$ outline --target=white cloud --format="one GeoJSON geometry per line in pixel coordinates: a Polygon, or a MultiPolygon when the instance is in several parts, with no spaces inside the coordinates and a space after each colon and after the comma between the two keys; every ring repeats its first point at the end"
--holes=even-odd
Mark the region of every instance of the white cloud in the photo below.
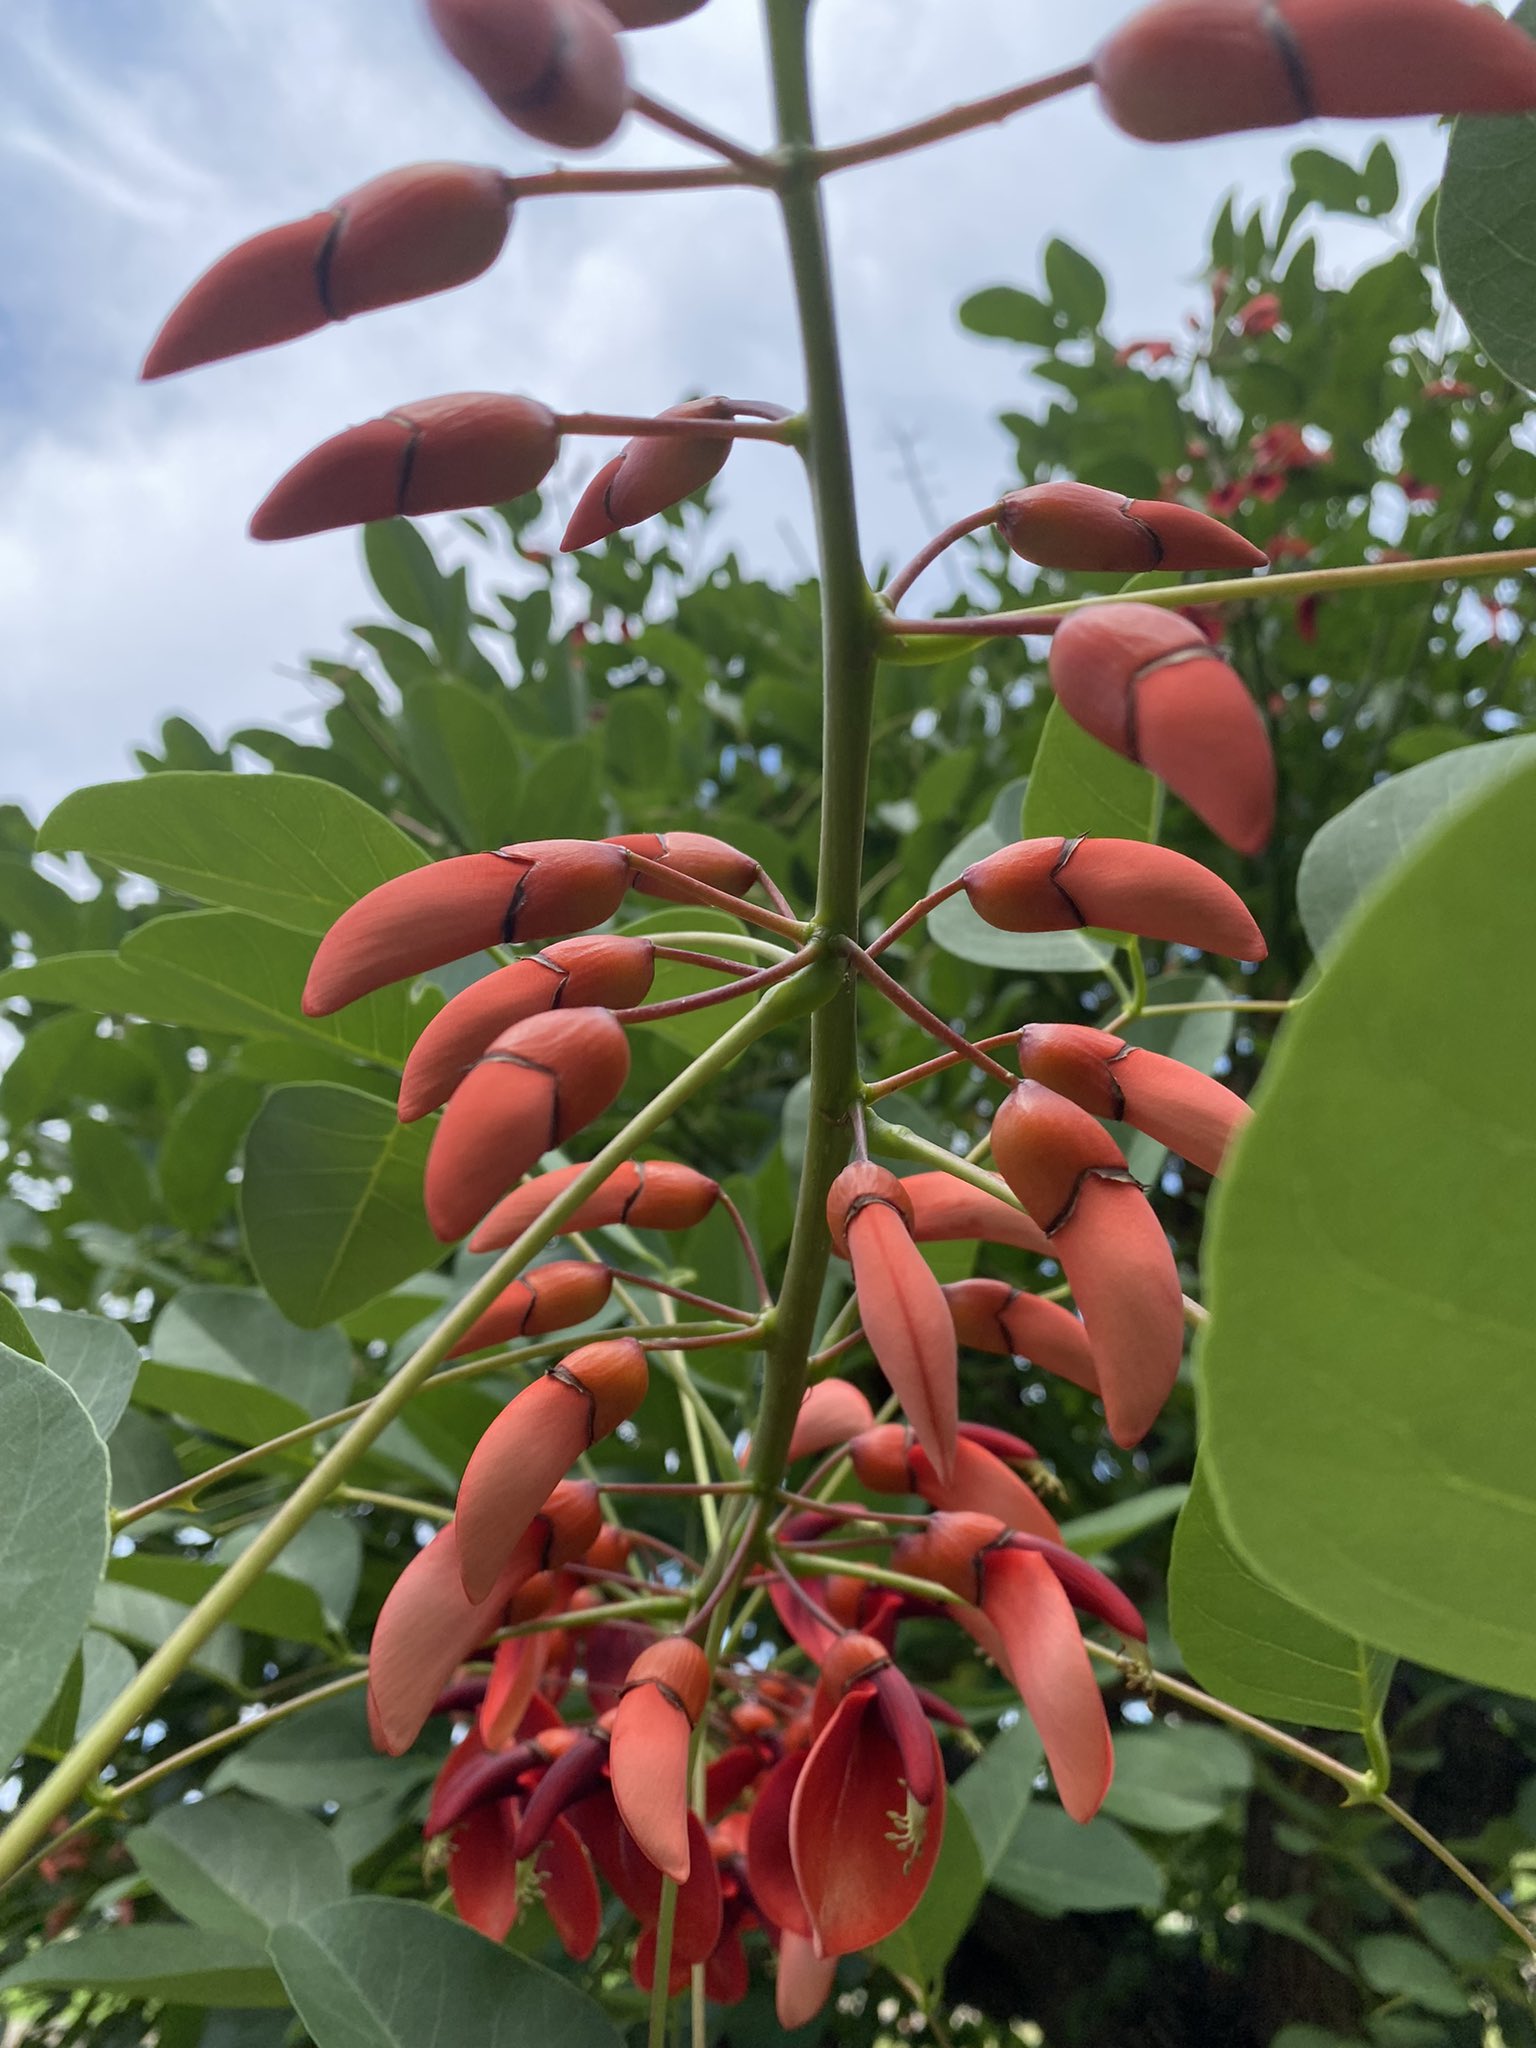
{"type": "MultiPolygon", "coordinates": [[[[133,369],[160,317],[201,266],[234,240],[325,201],[395,162],[449,156],[536,169],[545,157],[505,129],[430,41],[410,0],[141,0],[130,27],[85,0],[8,0],[0,28],[0,159],[14,197],[0,232],[0,602],[9,747],[1,783],[38,809],[80,782],[115,775],[161,713],[179,708],[216,730],[303,714],[306,698],[290,670],[301,653],[340,647],[343,624],[368,606],[351,536],[258,549],[243,540],[243,520],[273,479],[314,440],[404,399],[455,388],[525,389],[554,403],[651,412],[693,389],[798,399],[799,369],[773,209],[760,195],[733,193],[525,204],[499,269],[471,289],[153,388],[133,384],[133,369]]],[[[1168,331],[1187,302],[1211,212],[1230,183],[1254,197],[1275,190],[1295,133],[1155,152],[1124,141],[1082,95],[1003,128],[837,180],[828,188],[868,556],[911,551],[924,527],[898,444],[905,443],[943,517],[983,501],[1008,475],[1008,450],[992,415],[1021,399],[1015,358],[958,333],[953,306],[981,283],[1033,280],[1043,242],[1057,232],[1087,248],[1109,273],[1118,331],[1168,331]]],[[[1133,1],[1091,0],[1053,10],[998,0],[840,0],[816,10],[820,102],[829,141],[893,124],[1077,58],[1133,1]]],[[[679,27],[630,39],[635,72],[650,90],[752,141],[768,134],[755,0],[715,0],[679,27]]],[[[793,461],[774,450],[741,448],[723,478],[724,527],[762,570],[801,565],[807,524],[793,461]]],[[[629,163],[686,160],[688,152],[632,126],[608,157],[629,163]]],[[[1439,148],[1424,126],[1397,131],[1416,185],[1432,176],[1439,148]]],[[[602,458],[597,446],[575,459],[570,488],[602,458]]],[[[1353,230],[1334,246],[1338,261],[1369,244],[1353,230]]]]}

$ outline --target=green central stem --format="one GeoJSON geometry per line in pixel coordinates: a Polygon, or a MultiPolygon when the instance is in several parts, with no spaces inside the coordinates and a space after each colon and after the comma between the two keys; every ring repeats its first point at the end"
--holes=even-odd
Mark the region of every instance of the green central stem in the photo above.
{"type": "MultiPolygon", "coordinates": [[[[822,805],[815,927],[827,935],[857,940],[869,761],[879,630],[877,607],[861,562],[847,418],[811,108],[807,44],[808,0],[764,0],[780,146],[780,196],[804,356],[808,421],[805,452],[814,505],[821,583],[824,703],[822,805]]],[[[826,1197],[851,1148],[849,1114],[859,1090],[855,984],[848,974],[811,1020],[811,1112],[791,1244],[768,1355],[762,1404],[754,1430],[750,1477],[765,1496],[780,1480],[801,1399],[830,1248],[825,1218],[826,1197]]]]}

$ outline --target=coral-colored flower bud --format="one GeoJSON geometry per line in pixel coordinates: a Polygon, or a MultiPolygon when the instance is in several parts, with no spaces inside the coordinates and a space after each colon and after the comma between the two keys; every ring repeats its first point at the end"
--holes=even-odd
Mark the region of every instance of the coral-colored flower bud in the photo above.
{"type": "Polygon", "coordinates": [[[1283,308],[1280,298],[1275,293],[1262,293],[1247,301],[1234,316],[1238,332],[1245,337],[1272,332],[1280,325],[1283,317],[1283,308]]]}
{"type": "Polygon", "coordinates": [[[1041,1257],[1049,1255],[1048,1241],[1030,1217],[1007,1202],[941,1169],[906,1176],[901,1184],[913,1207],[913,1236],[918,1243],[976,1240],[1012,1246],[1041,1257]]]}
{"type": "Polygon", "coordinates": [[[781,1932],[775,1988],[775,2014],[781,2026],[789,2033],[808,2026],[825,2007],[836,1981],[837,1956],[820,1954],[811,1938],[786,1927],[781,1932]]]}
{"type": "Polygon", "coordinates": [[[465,1074],[498,1034],[524,1018],[552,1010],[584,1007],[627,1008],[643,1001],[654,980],[654,946],[650,940],[613,934],[569,939],[494,971],[461,991],[426,1025],[412,1049],[402,1077],[399,1099],[400,1121],[414,1121],[444,1103],[465,1074]]]}
{"type": "Polygon", "coordinates": [[[1275,800],[1275,767],[1268,733],[1256,705],[1237,673],[1214,652],[1199,629],[1177,615],[1150,605],[1117,604],[1074,614],[1063,622],[1052,640],[1050,678],[1064,711],[1084,730],[1126,758],[1140,762],[1167,783],[1226,843],[1251,856],[1263,850],[1272,830],[1275,800]]]}
{"type": "MultiPolygon", "coordinates": [[[[646,859],[674,868],[677,872],[733,895],[743,895],[759,878],[760,866],[755,859],[711,835],[689,831],[662,834],[644,833],[617,835],[605,843],[630,850],[646,859]]],[[[682,903],[690,900],[687,890],[670,886],[662,879],[646,872],[634,871],[634,885],[636,892],[682,903]]]]}
{"type": "Polygon", "coordinates": [[[1032,1024],[1021,1034],[1017,1050],[1020,1072],[1097,1116],[1127,1122],[1209,1173],[1219,1173],[1232,1140],[1252,1114],[1246,1103],[1229,1088],[1183,1063],[1085,1026],[1032,1024]]]}
{"type": "Polygon", "coordinates": [[[1097,926],[1253,961],[1266,958],[1265,941],[1241,899],[1214,873],[1171,849],[1135,841],[1102,838],[1050,839],[1015,842],[966,869],[960,878],[972,906],[989,924],[1010,931],[1052,931],[1097,926]]]}
{"type": "Polygon", "coordinates": [[[1158,0],[1113,33],[1095,55],[1093,70],[1108,115],[1124,131],[1147,141],[1172,141],[1284,125],[1318,116],[1378,119],[1409,115],[1519,113],[1536,109],[1536,48],[1523,32],[1491,10],[1463,5],[1460,0],[1158,0]]]}
{"type": "Polygon", "coordinates": [[[1100,1389],[1090,1346],[1082,1323],[1062,1305],[1011,1287],[1007,1282],[974,1277],[942,1288],[962,1346],[996,1354],[1021,1358],[1096,1395],[1100,1389]]]}
{"type": "Polygon", "coordinates": [[[1132,500],[1111,491],[1073,481],[1057,481],[1009,492],[1000,500],[996,523],[1013,552],[1029,562],[1056,569],[1133,573],[1157,569],[1248,568],[1264,566],[1264,553],[1219,521],[1180,503],[1132,500]]]}
{"type": "Polygon", "coordinates": [[[607,1266],[583,1260],[552,1261],[509,1285],[446,1355],[453,1358],[507,1343],[519,1337],[548,1334],[584,1322],[601,1311],[612,1293],[613,1277],[607,1266]]]}
{"type": "Polygon", "coordinates": [[[405,166],[369,181],[321,212],[270,229],[230,250],[196,281],[166,319],[147,356],[140,375],[147,381],[302,336],[334,321],[450,289],[481,275],[494,262],[506,238],[511,208],[504,177],[494,169],[447,163],[405,166]]]}
{"type": "Polygon", "coordinates": [[[628,1041],[611,1012],[590,1007],[528,1018],[498,1036],[449,1100],[432,1141],[424,1182],[424,1198],[430,1226],[444,1243],[460,1239],[544,1153],[580,1131],[611,1104],[623,1088],[629,1069],[628,1041]]]}
{"type": "MultiPolygon", "coordinates": [[[[628,1162],[608,1176],[561,1226],[567,1231],[586,1231],[616,1223],[667,1231],[690,1229],[704,1220],[720,1197],[719,1183],[694,1169],[673,1161],[628,1162]]],[[[498,1203],[470,1239],[470,1250],[480,1252],[510,1246],[585,1169],[585,1165],[552,1170],[531,1180],[498,1203]]]]}
{"type": "Polygon", "coordinates": [[[851,1262],[863,1329],[875,1357],[937,1469],[947,1478],[953,1468],[958,1410],[958,1359],[954,1328],[936,1278],[912,1239],[912,1207],[899,1178],[882,1167],[860,1162],[840,1173],[828,1195],[827,1216],[834,1246],[851,1262]]]}
{"type": "Polygon", "coordinates": [[[590,148],[605,142],[621,124],[627,105],[627,80],[612,14],[596,0],[428,0],[429,15],[443,43],[507,120],[533,138],[562,148],[590,148]]]}
{"type": "MultiPolygon", "coordinates": [[[[538,1510],[538,1503],[581,1454],[627,1419],[644,1399],[648,1378],[644,1352],[632,1338],[618,1338],[584,1345],[515,1396],[485,1431],[469,1460],[458,1492],[455,1522],[459,1568],[466,1593],[473,1601],[493,1585],[538,1510]]],[[[597,1536],[595,1524],[586,1532],[583,1549],[597,1536]]]]}
{"type": "MultiPolygon", "coordinates": [[[[578,551],[626,527],[635,525],[677,504],[705,486],[719,473],[731,451],[730,435],[676,434],[637,437],[595,475],[575,508],[561,543],[562,552],[578,551]]],[[[720,397],[706,397],[668,408],[660,417],[728,422],[734,417],[730,402],[720,397]]]]}
{"type": "Polygon", "coordinates": [[[659,1641],[643,1651],[632,1666],[615,1716],[610,1751],[610,1777],[620,1816],[644,1854],[662,1872],[682,1886],[689,1876],[688,1771],[691,1732],[706,1707],[712,1680],[708,1661],[699,1646],[680,1636],[659,1641]]]}
{"type": "Polygon", "coordinates": [[[778,1717],[773,1709],[760,1700],[743,1702],[731,1710],[730,1723],[734,1732],[748,1738],[771,1733],[777,1729],[778,1717]]]}
{"type": "Polygon", "coordinates": [[[840,1378],[827,1378],[810,1387],[803,1398],[787,1454],[790,1462],[813,1455],[847,1441],[873,1423],[873,1412],[867,1399],[857,1387],[840,1378]]]}
{"type": "Polygon", "coordinates": [[[1111,1435],[1124,1447],[1137,1443],[1156,1418],[1176,1379],[1183,1346],[1183,1296],[1172,1254],[1160,1224],[1111,1137],[1089,1113],[1037,1083],[1027,1080],[1004,1101],[993,1123],[994,1155],[1005,1178],[1048,1233],[1085,1324],[1111,1435]]]}
{"type": "Polygon", "coordinates": [[[949,1482],[942,1480],[925,1452],[899,1424],[879,1425],[854,1439],[848,1448],[859,1480],[871,1490],[893,1494],[915,1493],[940,1509],[968,1511],[996,1516],[1002,1525],[1058,1541],[1058,1527],[1032,1490],[1010,1467],[967,1433],[971,1426],[962,1424],[957,1441],[954,1469],[949,1482]]]}

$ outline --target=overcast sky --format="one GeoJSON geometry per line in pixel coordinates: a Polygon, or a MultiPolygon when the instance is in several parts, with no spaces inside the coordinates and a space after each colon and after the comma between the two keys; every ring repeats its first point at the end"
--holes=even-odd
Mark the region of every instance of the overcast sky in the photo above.
{"type": "MultiPolygon", "coordinates": [[[[537,201],[522,207],[500,266],[469,289],[146,388],[133,379],[157,322],[193,277],[234,240],[322,205],[386,167],[436,157],[542,169],[551,157],[503,125],[427,35],[417,0],[0,0],[0,703],[6,712],[0,790],[39,812],[72,786],[130,772],[129,748],[174,709],[213,730],[314,716],[293,665],[305,653],[342,651],[347,621],[368,615],[355,535],[258,548],[243,537],[248,512],[295,456],[340,427],[440,390],[520,390],[559,406],[652,412],[698,389],[798,402],[798,369],[772,203],[750,192],[537,201]]],[[[1286,155],[1303,140],[1361,157],[1368,134],[1328,128],[1153,151],[1118,136],[1082,94],[947,148],[837,178],[829,192],[867,547],[872,557],[912,552],[925,530],[897,451],[905,436],[943,518],[984,503],[1010,476],[1009,445],[992,418],[1021,399],[1016,353],[960,334],[955,305],[982,284],[1037,281],[1040,248],[1055,233],[1085,247],[1111,278],[1111,329],[1119,338],[1170,331],[1188,306],[1214,208],[1233,184],[1254,200],[1279,188],[1286,155]]],[[[823,139],[843,141],[1078,59],[1135,5],[1118,0],[816,0],[816,54],[823,139]]],[[[626,38],[636,81],[750,142],[768,139],[757,0],[714,0],[687,23],[626,38]]],[[[721,480],[722,528],[766,574],[803,564],[806,521],[793,461],[774,449],[741,447],[721,480]]],[[[1443,144],[1422,122],[1396,125],[1392,139],[1416,191],[1436,176],[1443,144]]],[[[595,161],[654,163],[699,160],[634,122],[595,161]]],[[[1327,247],[1336,267],[1379,247],[1379,231],[1341,229],[1327,247]]],[[[556,485],[563,506],[607,451],[588,443],[556,485]]]]}

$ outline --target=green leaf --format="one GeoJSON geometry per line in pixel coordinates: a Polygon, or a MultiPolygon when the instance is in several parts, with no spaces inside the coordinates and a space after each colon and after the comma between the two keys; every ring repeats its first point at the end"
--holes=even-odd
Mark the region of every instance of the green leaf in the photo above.
{"type": "Polygon", "coordinates": [[[109,1992],[130,2000],[162,2000],[190,2006],[278,2007],[285,2003],[283,1988],[258,1945],[188,1926],[152,1925],[89,1930],[75,1937],[47,1943],[0,1976],[0,1989],[86,1989],[109,1992]]]}
{"type": "MultiPolygon", "coordinates": [[[[1128,1042],[1171,1058],[1210,1076],[1231,1046],[1235,1015],[1229,1010],[1170,1017],[1142,1016],[1126,1026],[1121,1034],[1128,1042]]],[[[1161,975],[1148,984],[1148,1001],[1151,1005],[1227,1001],[1231,992],[1213,975],[1182,972],[1161,975]]],[[[1169,1148],[1128,1126],[1115,1126],[1131,1174],[1148,1186],[1157,1183],[1169,1148]]]]}
{"type": "Polygon", "coordinates": [[[1060,335],[1050,307],[1029,292],[1007,286],[997,286],[984,289],[967,297],[957,310],[960,324],[972,332],[990,338],[1013,341],[1026,345],[1052,348],[1060,335]]]}
{"type": "Polygon", "coordinates": [[[1097,1912],[1157,1908],[1163,1899],[1163,1876],[1158,1866],[1116,1822],[1101,1816],[1082,1827],[1057,1806],[1036,1802],[1024,1816],[992,1877],[993,1887],[1029,1910],[1050,1918],[1072,1911],[1097,1912]]]}
{"type": "MultiPolygon", "coordinates": [[[[308,1586],[275,1570],[265,1574],[239,1600],[229,1614],[233,1627],[281,1639],[327,1647],[333,1638],[316,1593],[308,1586]]],[[[188,1609],[213,1592],[225,1575],[222,1565],[200,1557],[166,1556],[138,1552],[113,1559],[108,1568],[108,1584],[128,1587],[188,1609]]]]}
{"type": "MultiPolygon", "coordinates": [[[[1495,119],[1462,117],[1454,125],[1436,217],[1436,251],[1446,290],[1484,353],[1517,383],[1529,390],[1536,386],[1536,258],[1525,226],[1536,198],[1536,122],[1519,116],[1495,119]]],[[[1536,0],[1525,0],[1511,18],[1529,31],[1536,31],[1536,0]]]]}
{"type": "Polygon", "coordinates": [[[1242,1905],[1242,1917],[1245,1921],[1279,1934],[1304,1946],[1346,1977],[1352,1975],[1352,1967],[1347,1957],[1309,1925],[1306,1917],[1312,1902],[1306,1895],[1294,1895],[1288,1899],[1247,1898],[1242,1905]]]}
{"type": "Polygon", "coordinates": [[[962,1939],[986,1886],[987,1876],[964,1810],[952,1802],[945,1816],[943,1841],[932,1874],[916,1909],[904,1924],[874,1948],[873,1955],[896,1976],[932,1995],[942,1986],[945,1967],[962,1939]]]}
{"type": "Polygon", "coordinates": [[[1468,1998],[1450,1968],[1428,1947],[1404,1935],[1384,1934],[1365,1937],[1356,1948],[1356,1962],[1368,1985],[1385,1995],[1403,1997],[1437,2014],[1457,2018],[1468,2011],[1468,1998]]]}
{"type": "Polygon", "coordinates": [[[1190,1491],[1187,1485],[1177,1484],[1152,1488],[1064,1523],[1061,1530],[1062,1542],[1079,1554],[1089,1556],[1111,1551],[1179,1513],[1190,1491]]]}
{"type": "Polygon", "coordinates": [[[263,1091],[259,1084],[238,1074],[226,1072],[207,1076],[179,1105],[162,1139],[158,1161],[158,1177],[165,1208],[172,1221],[187,1232],[200,1236],[214,1229],[236,1196],[230,1177],[244,1135],[261,1104],[263,1091]]]}
{"type": "Polygon", "coordinates": [[[44,1365],[0,1347],[0,1755],[8,1760],[19,1753],[58,1691],[82,1640],[107,1553],[108,1466],[105,1446],[73,1389],[44,1365]]]}
{"type": "Polygon", "coordinates": [[[127,1406],[140,1364],[138,1349],[124,1326],[97,1315],[29,1307],[20,1314],[46,1365],[70,1386],[103,1440],[110,1436],[127,1406]]]}
{"type": "Polygon", "coordinates": [[[1081,333],[1095,330],[1103,319],[1107,306],[1107,291],[1104,278],[1095,265],[1073,246],[1058,238],[1054,238],[1046,244],[1043,261],[1045,280],[1055,307],[1066,316],[1074,331],[1081,333]]]}
{"type": "Polygon", "coordinates": [[[418,1904],[376,1897],[340,1903],[274,1931],[269,1948],[297,2013],[317,2048],[419,2048],[431,2042],[473,2042],[476,2048],[619,2048],[621,2037],[599,2006],[568,1982],[418,1904]]]}
{"type": "Polygon", "coordinates": [[[351,1347],[339,1329],[296,1328],[267,1298],[251,1290],[191,1286],[167,1304],[153,1328],[150,1340],[151,1359],[141,1368],[136,1398],[243,1444],[258,1444],[344,1404],[351,1386],[351,1347]]]}
{"type": "Polygon", "coordinates": [[[1155,838],[1159,811],[1158,782],[1147,770],[1111,751],[1076,724],[1057,702],[1051,702],[1024,791],[1020,836],[1024,838],[1106,836],[1145,842],[1155,838]]]}
{"type": "Polygon", "coordinates": [[[307,1815],[229,1792],[193,1803],[162,1807],[149,1824],[129,1831],[125,1842],[136,1863],[168,1906],[198,1927],[263,1946],[270,1929],[346,1898],[349,1889],[347,1873],[324,1825],[307,1815]]]}
{"type": "Polygon", "coordinates": [[[1214,1203],[1206,1250],[1206,1298],[1213,1312],[1201,1356],[1211,1480],[1233,1545],[1265,1580],[1336,1627],[1427,1666],[1503,1690],[1536,1694],[1536,1611],[1526,1559],[1536,1501],[1536,1306],[1523,1260],[1506,1253],[1536,1236],[1536,1070],[1528,1054],[1536,965],[1530,942],[1530,875],[1536,868],[1536,764],[1526,764],[1416,848],[1342,938],[1317,988],[1287,1026],[1256,1093],[1256,1114],[1214,1203]],[[1499,1000],[1475,1001],[1492,959],[1500,962],[1499,1000]]]}
{"type": "Polygon", "coordinates": [[[306,1808],[333,1802],[349,1807],[366,1799],[409,1792],[433,1776],[438,1762],[422,1748],[408,1758],[397,1759],[379,1755],[371,1745],[361,1691],[326,1702],[249,1739],[219,1764],[208,1782],[210,1792],[236,1788],[282,1805],[306,1808]]]}
{"type": "Polygon", "coordinates": [[[1536,758],[1536,739],[1515,736],[1441,754],[1370,788],[1324,825],[1304,852],[1297,880],[1297,908],[1314,951],[1321,953],[1334,942],[1351,911],[1428,832],[1536,758]]]}
{"type": "MultiPolygon", "coordinates": [[[[93,1627],[152,1649],[158,1648],[186,1618],[186,1606],[159,1594],[109,1578],[99,1583],[91,1611],[93,1627]]],[[[235,1690],[241,1685],[242,1639],[237,1627],[222,1625],[191,1655],[191,1665],[235,1690]]]]}
{"type": "Polygon", "coordinates": [[[1504,1942],[1499,1923],[1484,1906],[1463,1892],[1438,1891],[1421,1896],[1417,1901],[1419,1925],[1436,1948],[1454,1964],[1477,1965],[1493,1962],[1503,1951],[1504,1942]]]}
{"type": "Polygon", "coordinates": [[[456,600],[453,582],[440,571],[430,545],[414,525],[402,518],[365,524],[361,538],[367,571],[382,601],[401,618],[431,634],[440,651],[450,655],[458,636],[462,609],[456,600]]]}
{"type": "Polygon", "coordinates": [[[952,1792],[955,1802],[966,1815],[989,1882],[1032,1800],[1035,1780],[1043,1765],[1043,1746],[1028,1715],[1023,1715],[1010,1727],[999,1732],[982,1755],[962,1776],[952,1792]]]}
{"type": "Polygon", "coordinates": [[[508,719],[494,700],[461,682],[442,680],[419,686],[408,693],[402,715],[411,769],[452,825],[462,844],[469,849],[497,846],[522,836],[519,801],[522,765],[508,719]]]}
{"type": "Polygon", "coordinates": [[[164,1425],[138,1407],[130,1407],[120,1420],[107,1446],[111,1475],[111,1503],[114,1508],[125,1508],[178,1484],[184,1476],[176,1457],[169,1433],[164,1425]]]}
{"type": "Polygon", "coordinates": [[[0,1292],[0,1345],[23,1356],[32,1358],[40,1363],[44,1362],[41,1350],[29,1327],[22,1311],[4,1294],[0,1292]]]}
{"type": "Polygon", "coordinates": [[[594,834],[607,830],[599,784],[599,756],[595,746],[583,741],[575,741],[556,747],[543,755],[529,774],[520,795],[515,837],[519,840],[594,834]]]}
{"type": "Polygon", "coordinates": [[[1115,1739],[1115,1776],[1102,1810],[1128,1826],[1156,1833],[1183,1833],[1210,1825],[1219,1820],[1232,1801],[1245,1795],[1252,1782],[1252,1762],[1242,1742],[1222,1729],[1203,1725],[1160,1724],[1149,1729],[1120,1732],[1115,1739]]]}
{"type": "Polygon", "coordinates": [[[421,1188],[432,1131],[426,1124],[400,1125],[391,1106],[359,1091],[321,1084],[279,1088],[268,1097],[247,1138],[240,1206],[247,1246],[258,1277],[284,1314],[307,1329],[333,1321],[436,1262],[443,1252],[426,1223],[421,1188]]]}
{"type": "Polygon", "coordinates": [[[1303,1725],[1361,1732],[1378,1710],[1393,1664],[1296,1605],[1261,1580],[1236,1551],[1221,1522],[1202,1458],[1175,1532],[1169,1580],[1170,1626],[1187,1668],[1204,1688],[1250,1713],[1303,1725]]]}
{"type": "MultiPolygon", "coordinates": [[[[324,1513],[312,1517],[284,1547],[277,1571],[287,1580],[296,1581],[317,1597],[327,1621],[334,1629],[344,1628],[356,1598],[362,1567],[362,1539],[357,1523],[340,1515],[324,1513]]],[[[220,1541],[216,1560],[222,1565],[233,1562],[257,1539],[267,1524],[250,1523],[220,1541]]]]}
{"type": "MultiPolygon", "coordinates": [[[[939,906],[927,919],[928,934],[944,951],[974,964],[1018,971],[1099,973],[1113,950],[1076,931],[1035,934],[1016,934],[997,930],[978,917],[962,891],[939,906]]],[[[930,883],[930,890],[940,888],[970,865],[1009,843],[988,821],[966,835],[938,867],[930,883]]]]}
{"type": "Polygon", "coordinates": [[[425,855],[377,810],[332,782],[292,775],[172,771],[140,780],[98,785],[75,792],[63,800],[38,828],[39,851],[82,852],[205,903],[254,913],[300,932],[321,934],[355,899],[387,879],[425,864],[425,855]]]}

